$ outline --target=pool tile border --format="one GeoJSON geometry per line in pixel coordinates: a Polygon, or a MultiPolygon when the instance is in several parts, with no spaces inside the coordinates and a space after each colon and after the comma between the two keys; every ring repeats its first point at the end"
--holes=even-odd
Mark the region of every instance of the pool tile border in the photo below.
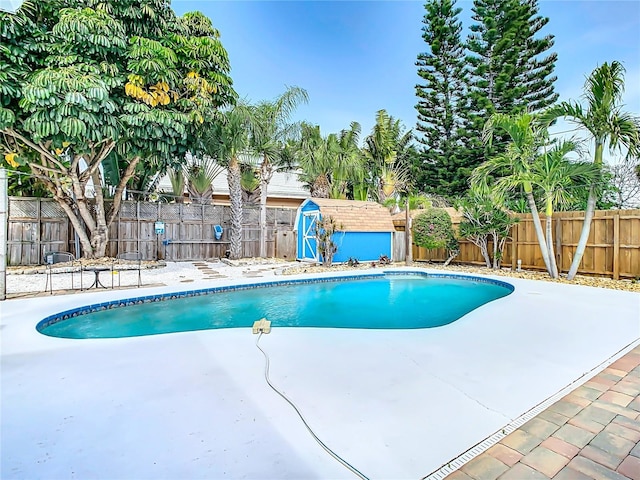
{"type": "Polygon", "coordinates": [[[339,282],[380,278],[388,276],[402,276],[411,275],[432,278],[445,278],[471,281],[499,286],[509,289],[511,294],[515,289],[512,284],[499,280],[469,275],[433,273],[421,271],[387,270],[380,272],[363,274],[284,280],[213,287],[209,288],[144,296],[87,305],[47,316],[36,325],[36,330],[44,334],[42,330],[54,324],[79,316],[109,309],[131,306],[141,304],[207,295],[225,292],[301,284],[339,282]]]}

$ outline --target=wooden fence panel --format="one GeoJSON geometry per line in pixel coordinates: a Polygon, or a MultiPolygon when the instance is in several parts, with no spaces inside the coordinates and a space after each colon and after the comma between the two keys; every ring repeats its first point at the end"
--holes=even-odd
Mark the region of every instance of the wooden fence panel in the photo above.
{"type": "Polygon", "coordinates": [[[619,275],[625,277],[636,277],[640,276],[640,247],[638,247],[640,236],[640,214],[632,216],[625,214],[628,212],[621,211],[619,218],[619,255],[618,259],[619,271],[619,275]]]}
{"type": "MultiPolygon", "coordinates": [[[[126,252],[140,252],[144,260],[163,258],[177,261],[186,260],[200,260],[223,257],[229,248],[230,208],[226,205],[174,204],[124,201],[116,219],[110,227],[107,255],[113,257],[126,252]],[[165,222],[165,233],[159,235],[155,233],[155,221],[165,222]],[[221,240],[215,239],[213,225],[222,225],[223,232],[221,240]]],[[[73,229],[64,212],[57,203],[50,199],[10,197],[7,261],[9,265],[20,265],[41,264],[44,251],[69,251],[76,254],[73,229]]],[[[276,235],[279,230],[292,231],[297,209],[282,207],[267,207],[267,256],[276,256],[276,235]]],[[[244,209],[243,227],[246,231],[243,240],[243,255],[257,256],[259,252],[259,209],[253,205],[244,209]]],[[[287,249],[288,258],[295,258],[295,242],[293,251],[287,249]]]]}
{"type": "MultiPolygon", "coordinates": [[[[210,259],[224,256],[229,247],[230,211],[229,206],[189,204],[173,204],[124,201],[116,221],[109,228],[108,256],[137,251],[147,260],[162,258],[173,261],[210,259]],[[165,222],[165,233],[160,235],[155,233],[155,221],[165,222]],[[222,225],[223,233],[221,240],[215,240],[213,225],[222,225]]],[[[44,251],[68,251],[76,254],[73,229],[62,209],[52,199],[41,199],[10,197],[7,251],[8,265],[22,265],[41,264],[44,251]]],[[[640,276],[640,210],[612,211],[595,212],[589,238],[579,273],[613,276],[615,278],[632,278],[640,276]]],[[[531,215],[519,214],[520,222],[513,227],[511,238],[505,246],[503,265],[515,267],[515,262],[520,258],[523,268],[545,270],[531,215]]],[[[282,258],[294,258],[296,245],[294,228],[296,208],[267,208],[267,255],[282,258]]],[[[585,212],[560,212],[555,215],[553,228],[558,266],[561,272],[568,272],[579,238],[585,212]]],[[[243,257],[257,257],[259,252],[259,209],[252,206],[244,208],[242,250],[243,257]]],[[[457,262],[485,265],[478,247],[461,239],[457,262]]],[[[417,260],[444,261],[447,253],[442,249],[431,251],[413,245],[413,258],[417,260]]],[[[394,248],[394,260],[401,260],[405,257],[394,248]]],[[[401,243],[397,236],[393,245],[399,249],[401,243]]],[[[543,229],[545,220],[542,214],[543,229]]]]}
{"type": "MultiPolygon", "coordinates": [[[[630,210],[622,211],[613,210],[595,212],[588,241],[578,273],[611,276],[615,278],[634,278],[640,275],[640,210],[630,210]]],[[[513,226],[511,238],[506,242],[502,265],[515,268],[517,260],[521,260],[523,269],[546,270],[538,242],[531,214],[517,214],[521,221],[513,226]]],[[[552,227],[556,257],[560,272],[566,273],[569,269],[578,243],[585,212],[557,212],[552,227]]],[[[460,254],[454,261],[461,263],[484,264],[479,248],[467,241],[460,240],[460,254]]],[[[444,261],[446,257],[442,249],[430,251],[413,245],[414,261],[444,261]]],[[[545,230],[545,216],[541,215],[542,229],[545,230]]]]}
{"type": "Polygon", "coordinates": [[[294,230],[277,230],[275,233],[275,257],[290,260],[295,260],[297,247],[296,240],[296,234],[294,230]]]}
{"type": "Polygon", "coordinates": [[[393,247],[391,260],[395,262],[398,261],[404,261],[406,257],[406,242],[405,231],[397,231],[393,233],[392,247],[393,247]]]}

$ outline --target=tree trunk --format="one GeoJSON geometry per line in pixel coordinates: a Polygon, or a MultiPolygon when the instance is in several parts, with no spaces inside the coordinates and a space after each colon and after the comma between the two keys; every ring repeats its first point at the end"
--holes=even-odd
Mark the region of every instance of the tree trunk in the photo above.
{"type": "MultiPolygon", "coordinates": [[[[83,252],[91,252],[92,250],[91,240],[83,226],[81,219],[76,214],[72,208],[67,202],[65,198],[60,197],[56,195],[54,198],[56,201],[66,213],[74,229],[78,236],[83,252]]],[[[76,257],[79,257],[80,252],[76,252],[76,257]]]]}
{"type": "Polygon", "coordinates": [[[538,211],[535,202],[532,191],[526,191],[527,200],[532,214],[534,225],[535,230],[542,256],[548,273],[553,277],[553,271],[550,265],[550,261],[543,231],[540,220],[538,211]]]}
{"type": "Polygon", "coordinates": [[[405,264],[409,266],[413,263],[413,259],[411,231],[411,221],[410,210],[409,197],[407,196],[405,208],[405,264]]]}
{"type": "Polygon", "coordinates": [[[260,169],[260,216],[260,238],[259,253],[260,257],[265,258],[267,255],[266,241],[267,234],[266,215],[268,192],[267,192],[269,184],[273,174],[273,168],[267,156],[265,154],[260,169]]]}
{"type": "MultiPolygon", "coordinates": [[[[583,257],[590,232],[591,224],[594,215],[596,204],[596,196],[594,188],[590,188],[588,197],[587,206],[585,213],[585,217],[578,243],[567,277],[568,280],[573,280],[577,272],[583,257]]],[[[602,141],[596,139],[595,149],[594,164],[601,167],[603,162],[603,151],[604,145],[602,141]]]]}
{"type": "Polygon", "coordinates": [[[479,248],[485,262],[487,268],[491,268],[492,262],[491,264],[491,259],[488,252],[488,244],[486,235],[481,235],[477,236],[469,237],[466,239],[468,240],[479,248]]]}
{"type": "Polygon", "coordinates": [[[240,259],[242,252],[242,202],[241,173],[240,166],[237,157],[233,156],[230,161],[228,168],[228,175],[227,175],[229,190],[231,209],[230,216],[231,223],[230,246],[230,259],[240,259]]]}
{"type": "Polygon", "coordinates": [[[498,261],[498,268],[501,268],[502,262],[501,264],[504,250],[504,247],[507,239],[508,238],[504,237],[500,239],[499,240],[499,248],[498,250],[500,254],[500,257],[498,261]]]}
{"type": "Polygon", "coordinates": [[[108,230],[106,218],[106,214],[104,204],[104,198],[102,190],[102,179],[99,170],[96,170],[91,177],[92,179],[94,191],[94,199],[95,203],[94,208],[95,222],[96,226],[93,232],[91,232],[91,241],[93,249],[93,254],[95,258],[101,258],[105,256],[108,242],[108,230]]]}
{"type": "Polygon", "coordinates": [[[446,261],[444,262],[443,266],[448,266],[453,259],[459,254],[459,250],[452,250],[448,251],[448,257],[446,261]]]}
{"type": "Polygon", "coordinates": [[[330,198],[330,188],[327,176],[326,174],[321,174],[323,175],[318,176],[314,182],[311,189],[311,196],[315,198],[330,198]]]}
{"type": "Polygon", "coordinates": [[[485,237],[481,240],[480,249],[486,264],[487,268],[491,268],[492,264],[490,256],[488,250],[488,245],[486,237],[485,237]]]}
{"type": "Polygon", "coordinates": [[[552,270],[551,275],[553,279],[558,278],[558,272],[553,243],[552,220],[553,216],[553,212],[549,203],[546,210],[546,240],[547,250],[550,261],[550,265],[552,270]]]}
{"type": "Polygon", "coordinates": [[[596,196],[593,188],[591,188],[589,192],[587,207],[585,213],[585,217],[577,246],[567,277],[568,280],[573,280],[577,272],[586,248],[587,241],[590,233],[591,223],[594,215],[596,203],[596,196]]]}

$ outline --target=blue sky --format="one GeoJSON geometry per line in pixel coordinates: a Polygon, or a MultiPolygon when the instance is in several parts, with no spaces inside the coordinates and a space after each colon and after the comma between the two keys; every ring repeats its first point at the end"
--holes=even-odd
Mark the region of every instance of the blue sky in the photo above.
{"type": "MultiPolygon", "coordinates": [[[[298,109],[295,118],[319,124],[324,135],[349,127],[350,121],[358,121],[362,126],[363,137],[369,133],[374,123],[376,111],[383,108],[410,128],[415,128],[415,85],[419,80],[415,64],[417,54],[427,50],[421,35],[424,1],[283,1],[173,1],[171,5],[178,14],[198,10],[206,14],[220,31],[223,44],[229,53],[235,87],[240,95],[254,101],[273,98],[292,85],[307,89],[310,99],[309,104],[298,109]]],[[[625,102],[629,111],[640,114],[640,3],[636,0],[541,0],[539,13],[551,19],[542,33],[555,35],[554,51],[558,53],[556,90],[563,100],[579,98],[586,75],[604,61],[620,60],[627,70],[625,102]]],[[[459,1],[466,37],[471,19],[472,1],[459,1]]]]}

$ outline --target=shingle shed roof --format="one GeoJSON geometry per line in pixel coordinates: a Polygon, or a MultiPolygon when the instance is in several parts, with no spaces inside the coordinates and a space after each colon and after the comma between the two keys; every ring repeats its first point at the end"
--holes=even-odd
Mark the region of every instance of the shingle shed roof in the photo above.
{"type": "Polygon", "coordinates": [[[330,216],[334,218],[342,231],[373,232],[391,232],[395,231],[389,210],[380,204],[373,202],[316,198],[312,198],[308,200],[319,206],[322,217],[330,216]]]}

